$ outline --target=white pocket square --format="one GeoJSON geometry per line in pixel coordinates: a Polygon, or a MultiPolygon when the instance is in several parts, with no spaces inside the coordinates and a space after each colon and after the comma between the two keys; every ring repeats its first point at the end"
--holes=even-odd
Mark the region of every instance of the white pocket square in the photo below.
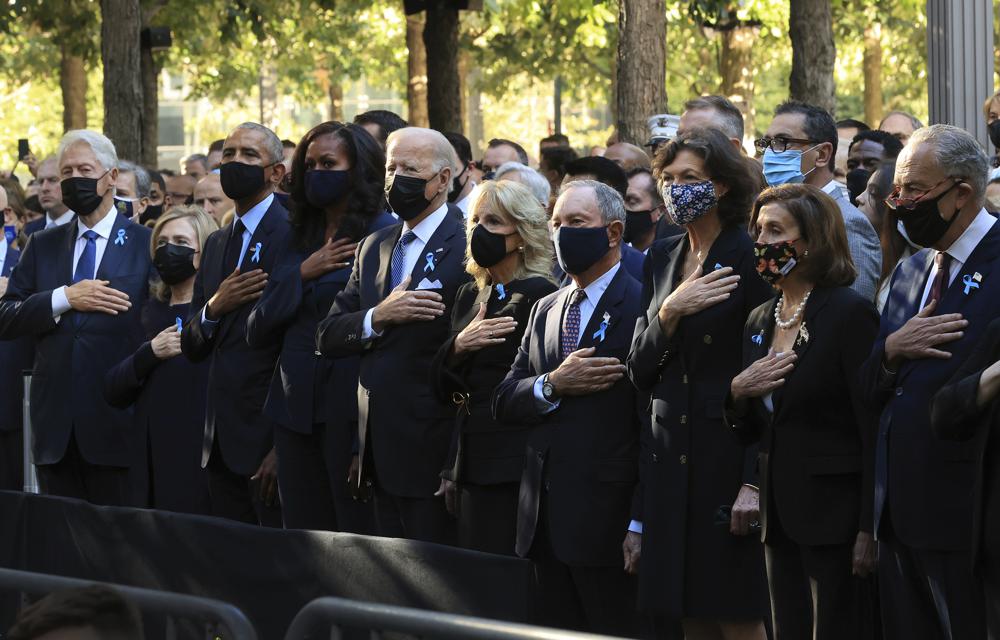
{"type": "Polygon", "coordinates": [[[444,287],[440,281],[440,280],[429,281],[427,278],[422,279],[417,286],[416,290],[440,289],[444,287]]]}

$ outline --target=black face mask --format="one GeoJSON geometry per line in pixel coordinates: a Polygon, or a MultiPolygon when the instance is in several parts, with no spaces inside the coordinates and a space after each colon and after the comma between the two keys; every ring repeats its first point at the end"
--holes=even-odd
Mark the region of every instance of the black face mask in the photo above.
{"type": "Polygon", "coordinates": [[[452,187],[448,194],[448,202],[453,203],[457,201],[462,191],[468,182],[468,180],[464,183],[460,183],[459,179],[467,172],[468,164],[462,171],[462,172],[455,177],[452,182],[452,187]]]}
{"type": "Polygon", "coordinates": [[[225,195],[234,201],[246,199],[258,193],[265,187],[265,167],[260,165],[251,165],[235,161],[231,161],[220,165],[220,182],[225,195]]]}
{"type": "Polygon", "coordinates": [[[149,221],[154,221],[159,218],[163,211],[163,204],[155,205],[150,204],[140,216],[140,223],[144,225],[149,221]]]}
{"type": "Polygon", "coordinates": [[[153,261],[163,283],[170,285],[176,285],[192,277],[197,271],[193,263],[193,259],[196,252],[194,248],[167,243],[158,247],[155,252],[153,261]]]}
{"type": "Polygon", "coordinates": [[[487,268],[493,267],[504,259],[508,254],[506,246],[506,239],[507,235],[491,232],[481,224],[477,224],[471,235],[470,242],[470,249],[473,259],[480,267],[487,268]]]}
{"type": "Polygon", "coordinates": [[[428,179],[395,174],[391,186],[387,191],[387,200],[394,213],[404,221],[411,220],[427,209],[431,202],[425,195],[426,186],[434,176],[428,179]]]}
{"type": "Polygon", "coordinates": [[[933,199],[923,200],[915,204],[911,209],[901,208],[897,209],[897,214],[905,229],[907,235],[912,242],[922,247],[931,247],[944,235],[958,216],[958,209],[949,220],[942,219],[938,205],[940,200],[960,183],[955,181],[951,186],[933,199]]]}
{"type": "Polygon", "coordinates": [[[90,215],[100,206],[104,196],[97,193],[97,186],[100,179],[104,177],[108,172],[98,178],[80,177],[65,178],[61,181],[62,201],[67,207],[77,214],[83,216],[90,215]]]}
{"type": "Polygon", "coordinates": [[[556,254],[559,265],[566,273],[575,275],[582,273],[594,265],[608,252],[609,244],[606,227],[575,227],[559,226],[554,235],[554,241],[556,254]]]}
{"type": "Polygon", "coordinates": [[[655,224],[652,219],[651,213],[656,209],[641,211],[626,211],[626,218],[623,239],[624,242],[633,243],[638,239],[644,236],[655,224]]]}
{"type": "Polygon", "coordinates": [[[871,176],[871,172],[862,167],[857,167],[846,174],[846,182],[850,197],[851,203],[857,206],[857,199],[867,188],[868,182],[871,176]]]}
{"type": "Polygon", "coordinates": [[[988,125],[988,134],[990,139],[992,143],[996,149],[1000,149],[1000,120],[996,120],[988,125]]]}
{"type": "Polygon", "coordinates": [[[349,189],[349,170],[310,170],[305,172],[304,183],[306,200],[314,207],[321,209],[325,208],[341,200],[349,189]]]}

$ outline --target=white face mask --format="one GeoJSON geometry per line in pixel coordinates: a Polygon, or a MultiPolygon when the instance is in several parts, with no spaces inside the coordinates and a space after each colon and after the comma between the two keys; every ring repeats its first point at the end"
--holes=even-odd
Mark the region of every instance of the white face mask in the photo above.
{"type": "Polygon", "coordinates": [[[897,221],[897,230],[911,247],[912,247],[914,251],[920,251],[922,248],[911,241],[911,240],[907,234],[904,226],[902,221],[897,221]]]}

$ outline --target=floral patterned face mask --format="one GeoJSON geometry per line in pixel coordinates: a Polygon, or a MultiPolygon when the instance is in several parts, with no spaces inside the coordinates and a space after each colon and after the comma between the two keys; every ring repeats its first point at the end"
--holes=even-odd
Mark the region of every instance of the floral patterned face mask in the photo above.
{"type": "Polygon", "coordinates": [[[677,225],[687,225],[703,215],[717,205],[718,201],[712,181],[707,180],[701,182],[685,184],[671,184],[663,189],[663,197],[666,208],[677,225]]]}
{"type": "Polygon", "coordinates": [[[772,285],[787,275],[796,265],[798,261],[798,255],[794,245],[795,240],[772,243],[754,243],[754,254],[757,261],[756,268],[759,275],[767,282],[772,285]]]}

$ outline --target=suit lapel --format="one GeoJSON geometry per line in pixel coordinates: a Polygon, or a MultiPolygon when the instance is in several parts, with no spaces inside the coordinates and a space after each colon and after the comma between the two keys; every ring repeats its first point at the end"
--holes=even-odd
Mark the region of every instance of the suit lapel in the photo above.
{"type": "Polygon", "coordinates": [[[116,214],[116,219],[96,273],[97,279],[109,280],[118,274],[118,270],[125,255],[129,249],[129,243],[135,240],[128,232],[131,223],[126,217],[116,214]]]}
{"type": "Polygon", "coordinates": [[[389,278],[391,270],[391,259],[393,251],[400,238],[402,233],[403,225],[399,225],[394,233],[390,234],[382,240],[379,249],[379,261],[378,270],[376,276],[376,288],[383,300],[389,293],[389,278]]]}
{"type": "Polygon", "coordinates": [[[449,242],[457,230],[457,223],[452,215],[446,214],[426,244],[415,264],[411,273],[410,289],[416,289],[421,281],[425,278],[431,282],[440,281],[439,271],[445,257],[450,253],[451,247],[449,242]]]}
{"type": "Polygon", "coordinates": [[[4,261],[3,269],[1,274],[4,277],[8,277],[12,269],[19,259],[20,253],[19,251],[13,248],[8,243],[4,261]]]}
{"type": "Polygon", "coordinates": [[[739,253],[739,242],[742,233],[736,226],[722,230],[711,246],[702,265],[703,275],[706,275],[720,268],[729,267],[735,269],[733,265],[735,256],[739,253]]]}
{"type": "MultiPolygon", "coordinates": [[[[797,355],[797,360],[793,369],[786,377],[786,383],[776,389],[773,395],[775,415],[778,411],[780,401],[791,379],[802,366],[806,354],[813,342],[811,334],[819,335],[817,331],[817,324],[822,325],[820,317],[820,311],[826,304],[830,295],[830,288],[819,288],[814,290],[810,296],[805,309],[802,323],[799,328],[799,333],[793,345],[793,352],[797,355]]],[[[772,315],[777,302],[777,297],[772,304],[772,315]]],[[[769,322],[773,332],[774,322],[769,322]]]]}
{"type": "Polygon", "coordinates": [[[545,358],[544,371],[551,371],[560,363],[561,347],[561,327],[563,312],[569,295],[575,288],[575,284],[562,289],[549,308],[546,313],[544,341],[544,352],[545,358]]]}
{"type": "Polygon", "coordinates": [[[58,272],[66,285],[71,285],[73,281],[74,270],[75,266],[73,258],[78,231],[78,224],[75,217],[71,222],[61,226],[60,230],[65,234],[62,240],[63,246],[63,250],[60,254],[58,265],[58,272]]]}
{"type": "Polygon", "coordinates": [[[625,274],[624,265],[620,265],[618,270],[596,306],[579,340],[579,349],[595,346],[599,352],[607,338],[607,333],[616,330],[621,315],[618,308],[624,297],[625,284],[623,278],[625,274]],[[608,322],[602,333],[601,326],[604,321],[608,322]]]}
{"type": "MultiPolygon", "coordinates": [[[[668,256],[667,262],[662,272],[663,276],[659,280],[663,285],[663,289],[655,292],[652,303],[647,311],[647,322],[651,324],[663,302],[673,291],[676,274],[682,260],[684,250],[687,244],[687,234],[678,236],[677,242],[671,247],[670,246],[663,248],[668,256]]],[[[657,280],[658,279],[654,279],[654,284],[657,280]]]]}
{"type": "Polygon", "coordinates": [[[993,231],[997,228],[996,223],[970,255],[968,260],[957,273],[942,297],[940,307],[934,314],[961,312],[966,305],[972,301],[982,287],[982,283],[990,273],[990,269],[997,254],[996,240],[997,234],[993,231]]]}

